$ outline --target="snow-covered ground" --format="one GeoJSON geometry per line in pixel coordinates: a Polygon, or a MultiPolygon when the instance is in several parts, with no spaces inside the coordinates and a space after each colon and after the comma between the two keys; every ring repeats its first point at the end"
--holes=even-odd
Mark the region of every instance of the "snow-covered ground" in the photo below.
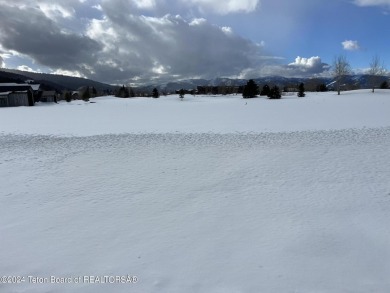
{"type": "Polygon", "coordinates": [[[277,101],[261,99],[244,100],[237,96],[208,98],[186,96],[184,102],[175,97],[124,100],[107,97],[97,99],[95,104],[76,103],[0,110],[0,276],[21,276],[26,281],[19,284],[0,284],[0,292],[92,292],[200,292],[223,293],[250,292],[345,293],[390,292],[390,282],[390,93],[385,91],[372,94],[368,90],[345,93],[338,97],[334,93],[310,94],[304,99],[292,97],[277,101]],[[137,276],[137,282],[121,284],[88,284],[85,276],[128,276],[137,276]],[[50,276],[66,278],[66,284],[52,284],[50,276]],[[44,284],[35,284],[36,277],[42,278],[44,284]]]}
{"type": "Polygon", "coordinates": [[[63,101],[58,105],[39,104],[35,107],[2,108],[0,114],[0,134],[38,134],[47,135],[82,136],[108,134],[139,133],[202,133],[271,132],[342,129],[351,128],[390,126],[390,92],[386,90],[378,90],[373,94],[368,90],[344,92],[339,96],[334,93],[308,93],[306,99],[290,96],[280,100],[271,100],[263,98],[249,99],[244,99],[240,96],[219,96],[215,97],[186,95],[182,102],[177,96],[160,97],[159,99],[147,98],[120,99],[112,97],[104,97],[92,99],[93,103],[86,103],[82,101],[74,101],[70,103],[63,101]]]}

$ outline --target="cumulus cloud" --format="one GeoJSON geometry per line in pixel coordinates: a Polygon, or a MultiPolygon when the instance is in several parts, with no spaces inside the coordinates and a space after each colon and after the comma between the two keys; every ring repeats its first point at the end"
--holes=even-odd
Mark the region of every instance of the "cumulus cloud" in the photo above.
{"type": "Polygon", "coordinates": [[[316,67],[319,65],[321,65],[321,58],[317,56],[315,57],[306,58],[298,56],[295,60],[294,62],[289,64],[291,66],[296,66],[306,68],[311,68],[316,67]]]}
{"type": "Polygon", "coordinates": [[[1,55],[0,57],[0,68],[1,68],[5,67],[5,63],[3,58],[2,57],[1,55]]]}
{"type": "Polygon", "coordinates": [[[355,51],[360,49],[360,44],[359,46],[358,41],[348,40],[346,40],[342,42],[343,49],[346,50],[351,51],[355,51]]]}
{"type": "Polygon", "coordinates": [[[309,75],[320,75],[329,70],[329,68],[330,68],[328,64],[322,62],[321,58],[319,56],[315,56],[308,58],[306,58],[298,56],[295,60],[295,61],[287,65],[288,70],[297,72],[295,73],[298,74],[311,76],[309,75]]]}
{"type": "Polygon", "coordinates": [[[354,0],[354,2],[356,5],[364,7],[365,6],[390,6],[390,0],[354,0]]]}
{"type": "Polygon", "coordinates": [[[317,56],[308,58],[304,58],[299,56],[295,59],[295,61],[286,65],[281,63],[284,59],[284,58],[272,56],[263,56],[261,57],[264,61],[260,66],[256,67],[246,68],[236,77],[245,79],[254,78],[261,76],[269,76],[271,75],[289,77],[302,77],[323,76],[327,76],[330,69],[330,66],[326,63],[322,62],[321,58],[317,56]]]}

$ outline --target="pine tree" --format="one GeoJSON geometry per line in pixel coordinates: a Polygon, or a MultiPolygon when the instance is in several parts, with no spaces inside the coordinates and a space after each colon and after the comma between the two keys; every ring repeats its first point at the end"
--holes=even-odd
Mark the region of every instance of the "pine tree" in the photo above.
{"type": "Polygon", "coordinates": [[[184,98],[185,93],[184,89],[181,89],[179,92],[179,97],[182,101],[184,98]]]}
{"type": "Polygon", "coordinates": [[[65,94],[65,98],[66,102],[71,102],[72,98],[72,96],[70,92],[66,92],[65,94]]]}
{"type": "Polygon", "coordinates": [[[278,86],[274,86],[270,91],[269,95],[267,96],[271,99],[280,99],[281,97],[281,95],[280,90],[278,86]]]}
{"type": "Polygon", "coordinates": [[[387,81],[383,81],[380,87],[382,89],[388,89],[389,87],[389,85],[387,81]]]}
{"type": "Polygon", "coordinates": [[[298,97],[305,97],[305,91],[304,84],[302,83],[300,83],[298,89],[298,97]]]}
{"type": "Polygon", "coordinates": [[[159,98],[159,93],[157,89],[158,88],[154,88],[152,92],[152,97],[155,98],[159,98]]]}
{"type": "Polygon", "coordinates": [[[325,84],[323,83],[316,86],[316,91],[319,92],[326,92],[327,90],[327,88],[325,84]]]}
{"type": "Polygon", "coordinates": [[[96,97],[97,95],[97,91],[95,87],[92,87],[92,93],[93,97],[96,97]]]}
{"type": "Polygon", "coordinates": [[[268,96],[270,92],[270,88],[267,84],[265,85],[264,85],[260,94],[262,96],[268,96]]]}
{"type": "Polygon", "coordinates": [[[254,80],[250,79],[247,83],[247,84],[244,89],[243,94],[243,98],[252,98],[258,95],[258,87],[254,80]]]}
{"type": "Polygon", "coordinates": [[[87,102],[88,100],[89,102],[90,97],[90,93],[89,86],[87,86],[87,87],[84,91],[82,95],[82,99],[87,102]]]}
{"type": "Polygon", "coordinates": [[[118,93],[117,91],[116,97],[126,98],[130,97],[130,94],[128,88],[123,85],[120,89],[119,87],[118,93]]]}

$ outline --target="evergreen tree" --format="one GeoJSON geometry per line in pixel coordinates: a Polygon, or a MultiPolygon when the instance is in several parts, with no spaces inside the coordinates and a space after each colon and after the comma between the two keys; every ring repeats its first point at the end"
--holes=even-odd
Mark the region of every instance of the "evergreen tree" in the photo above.
{"type": "Polygon", "coordinates": [[[117,92],[116,97],[126,98],[130,97],[130,94],[128,88],[127,88],[123,85],[117,92]]]}
{"type": "Polygon", "coordinates": [[[97,96],[97,91],[95,87],[92,87],[92,96],[95,97],[97,96]]]}
{"type": "Polygon", "coordinates": [[[319,92],[326,92],[327,90],[327,89],[326,85],[322,83],[322,84],[317,85],[316,87],[316,91],[319,92]]]}
{"type": "Polygon", "coordinates": [[[270,92],[270,88],[267,84],[265,85],[264,85],[260,94],[262,96],[268,96],[270,92]]]}
{"type": "Polygon", "coordinates": [[[380,87],[382,89],[388,89],[389,87],[389,85],[387,81],[386,81],[382,82],[382,83],[380,87]]]}
{"type": "Polygon", "coordinates": [[[298,87],[298,97],[305,97],[305,91],[304,84],[302,83],[300,83],[298,87]]]}
{"type": "Polygon", "coordinates": [[[72,96],[70,92],[66,92],[65,94],[65,98],[66,102],[71,102],[72,98],[72,96]]]}
{"type": "Polygon", "coordinates": [[[152,92],[152,97],[155,98],[159,98],[159,93],[157,89],[158,88],[154,88],[152,92]]]}
{"type": "Polygon", "coordinates": [[[129,97],[135,97],[135,93],[132,87],[128,87],[127,90],[129,94],[129,97]]]}
{"type": "Polygon", "coordinates": [[[87,102],[88,100],[89,102],[90,97],[90,93],[89,86],[87,86],[87,87],[84,91],[82,95],[82,99],[87,102]]]}
{"type": "Polygon", "coordinates": [[[185,93],[184,89],[181,89],[179,92],[179,97],[182,101],[184,98],[185,93]]]}
{"type": "Polygon", "coordinates": [[[254,80],[250,79],[247,83],[247,84],[244,89],[243,94],[243,98],[252,98],[258,95],[258,87],[254,80]]]}
{"type": "Polygon", "coordinates": [[[274,86],[270,91],[269,95],[267,96],[271,99],[280,99],[281,97],[281,95],[280,90],[278,86],[274,86]]]}

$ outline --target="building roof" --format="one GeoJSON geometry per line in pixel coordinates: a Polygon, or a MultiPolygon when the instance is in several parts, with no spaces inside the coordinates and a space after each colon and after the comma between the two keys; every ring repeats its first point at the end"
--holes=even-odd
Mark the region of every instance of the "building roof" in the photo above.
{"type": "Polygon", "coordinates": [[[9,96],[10,94],[17,93],[27,93],[28,91],[26,90],[24,91],[14,91],[0,92],[0,96],[9,96]]]}
{"type": "Polygon", "coordinates": [[[26,84],[10,83],[0,83],[0,90],[3,87],[31,87],[33,91],[38,91],[40,87],[40,84],[26,84]]]}

